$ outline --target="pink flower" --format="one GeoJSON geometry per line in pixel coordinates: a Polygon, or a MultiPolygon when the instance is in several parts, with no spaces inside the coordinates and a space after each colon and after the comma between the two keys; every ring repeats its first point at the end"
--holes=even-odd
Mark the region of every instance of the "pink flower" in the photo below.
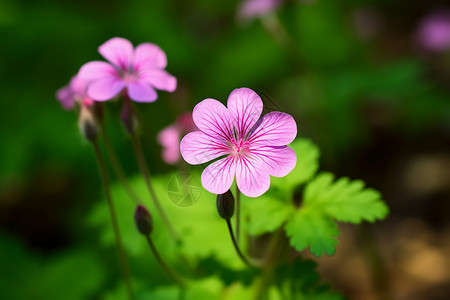
{"type": "Polygon", "coordinates": [[[430,51],[437,52],[442,52],[450,49],[450,11],[439,11],[434,13],[427,16],[422,22],[418,30],[417,37],[421,45],[425,48],[430,51]]]}
{"type": "Polygon", "coordinates": [[[156,89],[172,92],[176,89],[177,83],[176,78],[163,69],[167,66],[167,59],[165,54],[157,45],[149,43],[145,43],[138,45],[134,50],[132,45],[128,40],[121,38],[112,38],[99,47],[98,51],[110,63],[99,61],[89,62],[82,66],[79,72],[80,78],[87,80],[92,81],[88,88],[87,93],[93,100],[100,101],[105,101],[113,98],[126,88],[129,98],[137,102],[154,102],[157,98],[156,89]]]}
{"type": "Polygon", "coordinates": [[[255,92],[247,88],[240,88],[233,91],[228,98],[227,107],[215,99],[205,99],[194,108],[193,119],[200,131],[191,132],[182,139],[180,149],[183,158],[190,164],[201,164],[223,156],[226,156],[210,164],[203,172],[201,178],[203,187],[211,193],[224,194],[231,186],[235,176],[238,187],[244,195],[251,197],[258,197],[267,191],[270,185],[270,175],[278,177],[286,176],[296,165],[296,153],[286,145],[290,143],[295,139],[297,132],[296,122],[290,115],[280,112],[271,112],[260,118],[263,108],[262,100],[255,92]]]}
{"type": "Polygon", "coordinates": [[[162,156],[164,161],[169,164],[174,164],[178,162],[180,158],[180,140],[183,135],[187,133],[198,129],[195,125],[193,121],[191,113],[182,113],[178,118],[175,124],[169,126],[163,129],[158,135],[158,141],[163,148],[162,156]]]}
{"type": "Polygon", "coordinates": [[[262,17],[271,13],[275,11],[281,4],[281,0],[246,0],[241,3],[238,12],[238,17],[242,20],[250,20],[258,17],[262,17]]]}
{"type": "Polygon", "coordinates": [[[64,109],[69,110],[73,109],[77,103],[83,105],[91,106],[94,102],[87,96],[86,91],[88,84],[88,82],[79,78],[78,76],[74,76],[68,85],[58,90],[56,94],[56,97],[59,101],[64,109]]]}

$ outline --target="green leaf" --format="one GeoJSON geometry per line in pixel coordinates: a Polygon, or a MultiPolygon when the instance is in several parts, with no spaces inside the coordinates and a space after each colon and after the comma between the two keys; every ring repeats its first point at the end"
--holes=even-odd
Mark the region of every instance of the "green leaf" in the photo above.
{"type": "Polygon", "coordinates": [[[297,139],[289,145],[295,152],[297,156],[297,164],[295,168],[286,176],[281,178],[273,177],[271,178],[271,182],[272,186],[276,187],[283,190],[287,191],[288,195],[292,196],[295,189],[301,184],[306,182],[312,178],[317,171],[319,166],[319,160],[320,152],[318,148],[314,143],[307,139],[297,139]]]}
{"type": "Polygon", "coordinates": [[[248,217],[247,230],[252,235],[258,235],[274,231],[280,227],[295,211],[295,208],[292,204],[282,200],[284,196],[279,194],[279,191],[275,190],[265,194],[257,198],[247,198],[242,202],[248,217]]]}
{"type": "Polygon", "coordinates": [[[314,180],[309,183],[305,189],[303,206],[317,210],[330,217],[343,222],[359,223],[364,220],[373,222],[377,219],[381,219],[385,218],[388,212],[388,208],[382,200],[379,192],[369,188],[364,189],[364,182],[360,180],[351,181],[345,177],[341,178],[334,182],[333,181],[334,176],[329,173],[320,173],[314,180]]]}
{"type": "Polygon", "coordinates": [[[335,253],[337,241],[335,237],[339,235],[339,231],[336,224],[332,219],[325,216],[314,210],[301,209],[294,214],[294,215],[287,223],[285,229],[287,234],[290,239],[290,243],[296,250],[301,251],[305,249],[309,246],[311,253],[319,257],[320,257],[324,251],[327,255],[331,255],[335,253]]]}
{"type": "MultiPolygon", "coordinates": [[[[194,260],[206,258],[212,256],[232,267],[239,268],[243,266],[235,252],[230,240],[226,222],[218,216],[216,205],[216,196],[206,191],[202,187],[199,174],[193,172],[190,184],[200,192],[196,203],[188,207],[178,206],[173,203],[173,194],[169,185],[177,174],[171,173],[152,177],[152,184],[161,204],[177,232],[182,238],[182,244],[177,246],[167,230],[152,202],[149,198],[147,189],[141,177],[133,178],[130,182],[134,189],[142,198],[146,206],[152,215],[154,223],[152,236],[157,248],[161,250],[165,259],[174,263],[180,263],[180,253],[194,260]]],[[[148,257],[149,248],[145,240],[136,230],[133,218],[134,211],[136,206],[130,199],[120,184],[113,184],[112,189],[113,199],[116,209],[118,220],[127,254],[137,258],[148,257]]],[[[88,225],[95,227],[100,229],[100,239],[103,244],[110,247],[115,245],[113,232],[107,204],[105,199],[101,199],[94,208],[88,219],[88,225]]],[[[156,266],[156,261],[150,262],[156,266]]]]}

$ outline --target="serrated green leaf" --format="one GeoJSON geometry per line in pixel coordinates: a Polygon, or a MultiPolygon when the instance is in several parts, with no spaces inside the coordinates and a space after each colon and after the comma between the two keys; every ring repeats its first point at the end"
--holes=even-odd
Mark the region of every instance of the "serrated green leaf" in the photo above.
{"type": "Polygon", "coordinates": [[[320,152],[318,148],[314,143],[307,139],[297,139],[289,145],[295,152],[297,156],[297,164],[295,168],[286,176],[281,178],[273,177],[271,179],[271,185],[280,189],[284,190],[288,192],[290,197],[295,189],[295,188],[311,179],[317,171],[319,166],[319,161],[320,152]]]}
{"type": "Polygon", "coordinates": [[[283,195],[279,195],[278,190],[272,190],[271,192],[263,195],[258,198],[247,198],[242,202],[248,217],[247,230],[252,235],[258,235],[274,231],[282,226],[282,225],[295,211],[295,207],[290,203],[283,201],[283,195]]]}
{"type": "Polygon", "coordinates": [[[286,224],[285,229],[287,234],[290,239],[290,243],[296,250],[301,251],[305,249],[309,246],[312,254],[319,257],[321,256],[323,252],[328,255],[331,255],[335,253],[337,241],[335,237],[339,235],[339,231],[335,222],[331,219],[315,211],[311,210],[301,209],[295,213],[291,219],[286,224]]]}
{"type": "Polygon", "coordinates": [[[388,212],[388,208],[382,200],[379,192],[369,188],[364,189],[364,182],[360,180],[351,181],[345,177],[339,179],[333,183],[334,176],[329,173],[321,173],[312,181],[306,186],[304,194],[304,206],[312,209],[317,210],[330,217],[343,222],[359,223],[363,220],[373,222],[377,219],[381,219],[385,218],[388,212]]]}

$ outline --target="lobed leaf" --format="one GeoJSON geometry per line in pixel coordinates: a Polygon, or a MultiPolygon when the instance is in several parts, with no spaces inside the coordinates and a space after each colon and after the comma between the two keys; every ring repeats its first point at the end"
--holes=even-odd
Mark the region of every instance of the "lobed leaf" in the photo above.
{"type": "Polygon", "coordinates": [[[312,181],[306,186],[304,194],[304,206],[321,212],[327,216],[343,222],[359,223],[363,220],[373,222],[376,220],[385,218],[388,212],[388,208],[382,200],[379,192],[369,188],[364,189],[364,182],[360,180],[351,181],[345,177],[339,179],[333,183],[334,176],[330,173],[321,173],[312,181]]]}
{"type": "Polygon", "coordinates": [[[339,231],[334,221],[330,218],[325,216],[314,210],[300,209],[293,216],[286,224],[285,228],[287,235],[290,239],[290,243],[297,251],[301,251],[305,249],[309,246],[312,254],[319,257],[321,256],[323,252],[328,255],[331,255],[335,253],[337,241],[335,237],[339,235],[339,231]]]}

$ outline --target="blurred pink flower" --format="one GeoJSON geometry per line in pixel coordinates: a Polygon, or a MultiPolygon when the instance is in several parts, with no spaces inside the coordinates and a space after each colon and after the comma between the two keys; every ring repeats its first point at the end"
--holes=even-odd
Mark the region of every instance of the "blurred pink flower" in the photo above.
{"type": "Polygon", "coordinates": [[[79,78],[78,76],[73,76],[69,84],[58,90],[56,94],[56,97],[59,101],[64,109],[69,110],[73,109],[77,103],[81,105],[91,106],[94,102],[87,96],[86,91],[88,84],[88,82],[79,78]]]}
{"type": "Polygon", "coordinates": [[[93,100],[100,101],[105,101],[113,98],[126,88],[129,98],[137,102],[154,102],[157,98],[156,89],[172,92],[176,89],[177,83],[176,78],[163,69],[167,66],[167,59],[165,53],[157,45],[149,43],[145,43],[138,45],[134,50],[132,45],[128,40],[116,37],[109,40],[98,48],[99,53],[110,62],[96,61],[89,62],[82,66],[79,72],[79,77],[85,80],[92,81],[88,88],[87,93],[93,100]]]}
{"type": "Polygon", "coordinates": [[[212,193],[222,194],[229,190],[233,182],[235,175],[238,188],[248,197],[258,197],[267,191],[270,185],[270,175],[278,177],[286,176],[295,166],[297,158],[295,152],[286,145],[290,143],[296,138],[297,128],[295,120],[288,114],[280,112],[271,112],[260,118],[263,108],[263,103],[260,97],[253,91],[247,88],[240,88],[233,91],[229,96],[226,107],[218,101],[213,99],[206,99],[195,106],[193,113],[193,119],[200,131],[191,132],[182,139],[180,149],[183,158],[190,164],[201,164],[220,157],[225,156],[206,167],[201,177],[202,183],[205,189],[212,193]]]}
{"type": "Polygon", "coordinates": [[[281,5],[281,0],[244,0],[240,5],[238,12],[238,18],[242,20],[247,21],[255,18],[264,16],[273,12],[281,5]]]}
{"type": "Polygon", "coordinates": [[[422,47],[430,51],[435,52],[442,52],[450,49],[450,11],[439,11],[434,13],[430,14],[424,18],[420,25],[418,30],[417,35],[418,40],[422,47]]]}
{"type": "Polygon", "coordinates": [[[173,164],[177,163],[180,159],[180,140],[183,135],[189,132],[193,131],[198,130],[194,123],[192,119],[192,113],[187,112],[180,115],[176,121],[176,123],[165,128],[158,134],[158,141],[163,148],[162,156],[164,161],[169,164],[173,164]]]}

